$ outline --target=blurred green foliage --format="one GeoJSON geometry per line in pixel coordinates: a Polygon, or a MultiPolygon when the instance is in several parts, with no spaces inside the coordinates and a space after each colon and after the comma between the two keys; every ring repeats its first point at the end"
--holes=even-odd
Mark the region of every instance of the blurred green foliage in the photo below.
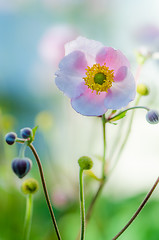
{"type": "MultiPolygon", "coordinates": [[[[143,193],[132,198],[128,198],[120,200],[109,197],[101,197],[98,201],[94,210],[91,221],[89,223],[86,232],[86,239],[91,240],[96,240],[111,239],[125,225],[139,205],[144,197],[143,193]]],[[[7,240],[15,239],[20,240],[22,239],[24,215],[25,213],[25,197],[16,188],[16,186],[13,186],[7,190],[1,187],[0,190],[0,204],[1,208],[0,217],[0,239],[7,240]]],[[[140,215],[130,227],[123,235],[120,239],[137,240],[155,240],[159,239],[159,234],[158,219],[159,213],[158,200],[153,199],[149,202],[140,215]]],[[[47,207],[42,191],[34,198],[34,211],[30,239],[39,240],[51,240],[56,239],[47,207]]],[[[63,239],[73,240],[77,236],[80,224],[80,219],[78,202],[75,201],[61,209],[54,209],[63,239]]],[[[87,206],[90,199],[86,199],[87,206]]]]}
{"type": "MultiPolygon", "coordinates": [[[[4,136],[6,132],[15,128],[13,123],[17,120],[12,121],[13,117],[5,114],[1,114],[1,129],[4,129],[0,133],[0,215],[0,240],[22,240],[25,213],[26,197],[20,190],[23,180],[18,179],[11,170],[11,161],[18,155],[17,144],[9,146],[5,143],[4,136]],[[6,115],[11,121],[8,122],[12,125],[3,124],[6,115]]],[[[144,193],[129,198],[119,197],[113,197],[109,194],[108,196],[103,194],[97,201],[90,221],[86,230],[86,240],[95,240],[112,239],[122,228],[128,221],[137,209],[144,198],[146,194],[144,193]]],[[[34,195],[34,206],[32,223],[30,240],[56,240],[56,236],[44,196],[37,166],[31,154],[27,150],[26,155],[30,154],[33,161],[33,166],[30,175],[38,180],[40,188],[39,192],[34,195]]],[[[78,175],[74,185],[70,184],[74,193],[73,197],[71,196],[60,205],[54,203],[54,210],[61,234],[62,239],[75,240],[80,230],[80,210],[78,198],[78,175]]],[[[126,231],[121,237],[120,239],[137,240],[159,240],[159,227],[158,222],[159,210],[158,199],[154,199],[152,198],[135,221],[126,231]]],[[[65,190],[65,195],[67,191],[65,183],[57,184],[60,171],[57,167],[55,162],[50,162],[46,151],[41,151],[42,155],[43,162],[44,171],[51,199],[53,200],[57,190],[57,185],[59,192],[65,190]],[[54,177],[52,179],[51,173],[54,177]]],[[[92,179],[88,175],[85,180],[86,210],[93,196],[92,187],[92,179]]],[[[61,172],[64,178],[68,177],[61,168],[61,172]]],[[[39,142],[37,137],[35,143],[39,142]]],[[[38,145],[37,151],[40,147],[38,145]]]]}

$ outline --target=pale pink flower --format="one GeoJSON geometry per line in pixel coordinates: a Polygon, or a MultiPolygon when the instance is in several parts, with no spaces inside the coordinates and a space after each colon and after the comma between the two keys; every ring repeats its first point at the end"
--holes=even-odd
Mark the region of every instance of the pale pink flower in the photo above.
{"type": "Polygon", "coordinates": [[[59,62],[64,56],[65,54],[64,45],[68,42],[72,40],[76,37],[77,37],[77,33],[75,31],[71,26],[67,25],[58,25],[51,28],[45,33],[40,42],[39,47],[39,51],[42,58],[46,61],[52,65],[55,65],[57,68],[57,66],[59,62]]]}
{"type": "Polygon", "coordinates": [[[134,78],[130,70],[130,66],[129,62],[125,56],[118,50],[112,49],[114,48],[104,46],[102,43],[92,40],[87,39],[83,37],[78,37],[75,41],[70,42],[65,45],[65,57],[61,61],[59,65],[59,69],[56,73],[55,81],[58,88],[66,94],[71,100],[71,104],[74,109],[79,113],[83,115],[90,116],[98,116],[104,114],[109,108],[114,110],[119,109],[128,105],[128,103],[134,99],[136,92],[136,87],[134,78]]]}

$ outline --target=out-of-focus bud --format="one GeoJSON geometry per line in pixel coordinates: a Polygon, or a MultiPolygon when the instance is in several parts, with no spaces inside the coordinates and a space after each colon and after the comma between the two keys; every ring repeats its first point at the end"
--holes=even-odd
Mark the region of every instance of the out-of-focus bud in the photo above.
{"type": "Polygon", "coordinates": [[[11,145],[14,144],[17,137],[16,133],[12,132],[11,132],[7,134],[6,133],[5,139],[7,143],[7,144],[11,145]]]}
{"type": "Polygon", "coordinates": [[[30,159],[28,158],[15,158],[12,162],[12,168],[14,172],[19,178],[23,178],[30,170],[32,166],[32,163],[30,159]]]}
{"type": "Polygon", "coordinates": [[[92,168],[93,166],[93,162],[91,158],[87,156],[83,156],[79,158],[78,163],[81,169],[86,170],[88,170],[92,168]]]}
{"type": "Polygon", "coordinates": [[[22,184],[21,189],[24,194],[33,194],[38,191],[39,187],[39,186],[38,182],[33,178],[29,178],[31,179],[26,179],[22,184]]]}
{"type": "Polygon", "coordinates": [[[147,112],[149,113],[146,114],[146,120],[151,124],[157,124],[159,121],[159,113],[155,110],[151,110],[147,112]]]}
{"type": "Polygon", "coordinates": [[[20,131],[22,138],[26,139],[32,137],[33,133],[32,134],[32,129],[27,127],[20,130],[20,131]]]}
{"type": "Polygon", "coordinates": [[[145,96],[149,95],[149,91],[148,87],[144,84],[140,83],[142,84],[138,84],[137,87],[137,93],[143,96],[145,96]]]}
{"type": "Polygon", "coordinates": [[[152,52],[150,51],[149,50],[147,47],[143,46],[141,48],[140,46],[140,50],[139,48],[135,53],[136,57],[136,59],[139,65],[140,64],[141,65],[145,63],[145,61],[149,59],[152,55],[152,52]]]}

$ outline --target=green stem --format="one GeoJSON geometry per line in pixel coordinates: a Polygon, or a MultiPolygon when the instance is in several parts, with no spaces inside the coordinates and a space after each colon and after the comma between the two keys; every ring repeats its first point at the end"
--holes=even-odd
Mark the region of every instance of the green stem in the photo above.
{"type": "MultiPolygon", "coordinates": [[[[105,115],[106,114],[102,115],[102,119],[103,133],[103,153],[102,170],[102,181],[101,181],[97,191],[92,200],[87,211],[86,218],[86,222],[84,221],[83,222],[85,222],[85,227],[83,224],[82,222],[83,229],[84,232],[84,226],[85,228],[91,216],[95,203],[99,196],[103,188],[106,181],[105,172],[105,168],[106,152],[106,137],[105,128],[106,120],[105,115]]],[[[82,215],[84,220],[85,219],[85,213],[83,210],[83,214],[81,209],[81,217],[82,215]]],[[[82,187],[80,184],[80,192],[82,191],[82,187]]],[[[82,175],[80,178],[80,181],[82,181],[82,175]]],[[[77,240],[79,239],[79,235],[78,233],[77,240]]],[[[82,238],[82,234],[81,232],[81,236],[82,238]]],[[[82,197],[81,194],[80,197],[82,197]]],[[[83,208],[84,210],[84,205],[83,208]]],[[[82,232],[82,227],[81,230],[82,232]]],[[[81,176],[81,173],[80,174],[81,176]]]]}
{"type": "Polygon", "coordinates": [[[86,226],[91,216],[93,208],[97,199],[98,199],[98,197],[100,194],[103,188],[106,181],[106,177],[100,184],[98,189],[91,202],[86,215],[86,226]]]}
{"type": "Polygon", "coordinates": [[[24,143],[21,147],[19,154],[20,159],[21,158],[24,158],[25,156],[25,152],[27,145],[27,141],[25,142],[24,143]]]}
{"type": "MultiPolygon", "coordinates": [[[[58,240],[61,240],[60,232],[59,231],[56,221],[55,217],[49,196],[47,189],[47,188],[44,176],[42,165],[39,157],[32,143],[29,143],[28,145],[30,148],[36,160],[39,170],[42,184],[45,197],[48,207],[51,217],[56,233],[58,240]]],[[[23,143],[28,142],[25,140],[17,138],[16,142],[23,143]]]]}
{"type": "Polygon", "coordinates": [[[85,213],[84,198],[84,194],[83,179],[83,169],[80,168],[79,174],[79,178],[80,192],[80,202],[81,218],[81,238],[79,239],[84,240],[85,226],[85,213]]]}
{"type": "Polygon", "coordinates": [[[135,213],[129,221],[124,227],[112,240],[115,240],[121,236],[130,225],[135,219],[141,211],[151,196],[156,187],[159,182],[159,176],[151,189],[141,204],[135,213]]]}
{"type": "MultiPolygon", "coordinates": [[[[126,112],[130,110],[139,109],[144,109],[148,111],[151,110],[149,108],[142,106],[136,106],[129,108],[112,117],[113,118],[108,118],[107,122],[112,121],[114,120],[112,119],[114,119],[120,115],[121,114],[126,112]]],[[[131,113],[134,114],[134,111],[131,113]]]]}
{"type": "Polygon", "coordinates": [[[105,176],[105,170],[106,156],[106,135],[105,131],[106,127],[106,123],[105,114],[103,114],[102,119],[103,133],[103,158],[102,173],[102,177],[104,180],[105,176]]]}
{"type": "Polygon", "coordinates": [[[29,146],[33,153],[38,165],[41,178],[42,183],[45,196],[47,204],[49,209],[53,224],[55,228],[56,233],[58,240],[61,240],[60,234],[58,228],[55,217],[51,204],[49,197],[49,196],[46,185],[44,176],[42,167],[40,159],[33,145],[34,144],[29,144],[29,146]]]}
{"type": "Polygon", "coordinates": [[[103,134],[103,160],[102,164],[103,162],[102,169],[102,180],[95,195],[94,196],[89,206],[86,216],[86,224],[87,224],[91,216],[93,208],[95,204],[95,203],[99,196],[103,188],[106,181],[105,171],[106,155],[106,122],[105,113],[102,117],[103,134]]]}
{"type": "Polygon", "coordinates": [[[23,239],[25,240],[29,240],[31,225],[32,216],[33,206],[33,198],[32,194],[30,194],[27,196],[26,203],[26,211],[25,220],[24,231],[24,235],[23,239]]]}

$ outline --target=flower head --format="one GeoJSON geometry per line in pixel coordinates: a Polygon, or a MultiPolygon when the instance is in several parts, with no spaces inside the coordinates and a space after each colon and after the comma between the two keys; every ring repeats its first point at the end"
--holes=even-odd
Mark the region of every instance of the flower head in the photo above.
{"type": "Polygon", "coordinates": [[[72,107],[79,113],[83,115],[90,116],[98,116],[103,114],[109,109],[115,110],[127,106],[128,103],[134,99],[136,93],[136,89],[135,82],[134,78],[130,71],[129,61],[127,59],[121,52],[110,47],[105,47],[102,43],[92,40],[87,39],[82,37],[78,37],[77,39],[65,45],[65,52],[66,56],[62,59],[59,65],[59,69],[56,73],[56,77],[55,81],[58,88],[66,94],[71,100],[72,107]]]}

